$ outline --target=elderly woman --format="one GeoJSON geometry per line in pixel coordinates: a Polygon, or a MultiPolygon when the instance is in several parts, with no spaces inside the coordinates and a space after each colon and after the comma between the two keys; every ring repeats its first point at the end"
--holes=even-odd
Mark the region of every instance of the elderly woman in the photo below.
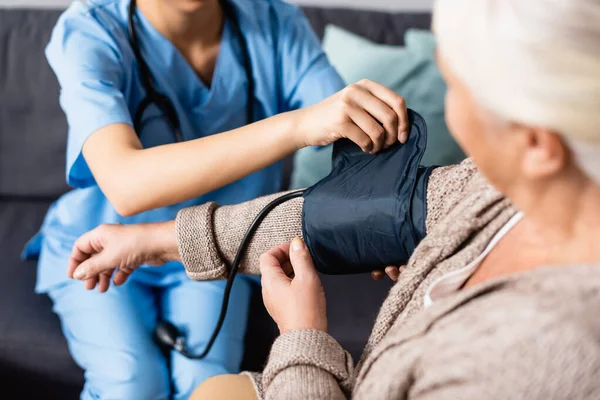
{"type": "MultiPolygon", "coordinates": [[[[281,330],[263,374],[213,378],[198,389],[197,398],[372,399],[570,399],[600,399],[600,319],[600,114],[600,3],[596,0],[437,0],[434,13],[434,26],[439,42],[439,63],[449,86],[446,105],[448,123],[455,138],[471,158],[460,165],[435,169],[428,184],[427,237],[420,243],[382,307],[363,355],[356,368],[349,356],[326,331],[325,298],[307,249],[299,239],[258,256],[270,247],[300,235],[301,198],[279,207],[266,219],[249,247],[243,273],[262,273],[264,302],[281,330]]],[[[122,268],[118,284],[141,263],[182,258],[192,279],[221,279],[252,217],[269,199],[265,198],[228,208],[210,204],[181,211],[175,224],[119,227],[108,225],[79,239],[70,269],[83,279],[120,264],[122,268]]]]}

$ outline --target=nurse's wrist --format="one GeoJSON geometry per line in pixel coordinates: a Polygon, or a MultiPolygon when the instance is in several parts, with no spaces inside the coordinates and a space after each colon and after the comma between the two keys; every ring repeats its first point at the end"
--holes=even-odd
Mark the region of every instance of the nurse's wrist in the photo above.
{"type": "Polygon", "coordinates": [[[308,146],[308,143],[306,131],[306,121],[305,112],[302,108],[297,110],[291,111],[279,115],[285,117],[287,123],[282,131],[286,132],[286,134],[291,140],[294,147],[294,152],[308,146]]]}

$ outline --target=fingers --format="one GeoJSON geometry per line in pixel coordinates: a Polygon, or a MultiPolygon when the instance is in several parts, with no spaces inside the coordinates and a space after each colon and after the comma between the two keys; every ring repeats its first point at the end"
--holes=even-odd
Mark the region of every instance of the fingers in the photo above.
{"type": "Polygon", "coordinates": [[[397,129],[396,134],[399,141],[405,143],[408,138],[409,124],[406,103],[404,99],[389,88],[372,81],[365,79],[356,84],[368,90],[373,95],[385,103],[388,107],[392,109],[398,118],[397,123],[397,129]]]}
{"type": "Polygon", "coordinates": [[[283,243],[285,244],[281,244],[270,250],[266,253],[273,255],[276,258],[280,265],[285,264],[283,263],[289,262],[290,243],[283,243]]]}
{"type": "Polygon", "coordinates": [[[318,278],[310,253],[304,241],[300,238],[295,238],[290,245],[290,261],[293,267],[295,278],[306,279],[318,278]]]}
{"type": "Polygon", "coordinates": [[[385,271],[392,281],[396,282],[398,279],[400,275],[406,267],[406,265],[404,265],[400,267],[390,266],[386,267],[385,271]]]}
{"type": "Polygon", "coordinates": [[[363,151],[368,153],[372,153],[374,144],[370,136],[365,133],[353,120],[347,126],[343,128],[343,136],[349,139],[353,142],[357,144],[363,151]]]}
{"type": "Polygon", "coordinates": [[[95,277],[99,274],[105,270],[114,268],[114,266],[105,266],[105,268],[102,268],[101,257],[100,255],[94,255],[81,263],[75,268],[72,274],[73,278],[79,280],[86,280],[95,277]]]}
{"type": "Polygon", "coordinates": [[[84,257],[83,253],[75,253],[75,249],[74,247],[72,254],[69,259],[68,261],[67,270],[67,275],[70,279],[74,279],[74,272],[80,264],[89,258],[89,254],[84,257]]]}
{"type": "Polygon", "coordinates": [[[383,271],[379,270],[377,270],[371,272],[371,276],[373,280],[378,281],[383,279],[385,275],[383,271]]]}
{"type": "Polygon", "coordinates": [[[387,268],[386,266],[385,272],[389,277],[392,281],[396,282],[398,280],[400,273],[398,268],[393,266],[388,266],[387,268]]]}
{"type": "Polygon", "coordinates": [[[263,285],[275,282],[282,282],[288,284],[292,281],[291,280],[284,271],[281,264],[288,261],[286,253],[282,248],[276,247],[261,255],[259,262],[260,262],[260,269],[263,285]]]}
{"type": "Polygon", "coordinates": [[[98,282],[98,278],[96,277],[95,277],[85,280],[84,285],[87,290],[93,290],[96,286],[98,282]]]}
{"type": "MultiPolygon", "coordinates": [[[[382,125],[367,112],[363,109],[358,107],[352,107],[348,110],[348,114],[353,123],[359,128],[361,134],[365,136],[364,140],[366,144],[360,147],[364,150],[371,153],[376,153],[383,149],[386,144],[386,128],[382,125]]],[[[348,131],[344,133],[348,136],[348,131]]]]}
{"type": "Polygon", "coordinates": [[[290,247],[290,243],[284,243],[271,250],[271,254],[277,258],[280,267],[288,278],[293,278],[294,274],[292,265],[291,265],[289,257],[290,247]]]}
{"type": "Polygon", "coordinates": [[[119,286],[125,283],[129,277],[132,272],[131,270],[119,269],[118,269],[114,276],[113,281],[116,286],[119,286]]]}
{"type": "Polygon", "coordinates": [[[357,85],[358,90],[353,93],[353,101],[358,107],[351,109],[349,115],[352,119],[371,139],[373,143],[373,147],[372,152],[375,153],[391,145],[397,141],[399,136],[398,131],[399,116],[396,111],[374,94],[360,85],[357,85]]]}
{"type": "Polygon", "coordinates": [[[67,276],[72,279],[75,269],[83,262],[90,258],[90,256],[96,252],[91,243],[91,237],[93,230],[81,236],[75,243],[72,250],[68,263],[67,276]]]}
{"type": "Polygon", "coordinates": [[[111,269],[100,274],[84,280],[84,285],[87,290],[94,290],[96,287],[100,293],[105,293],[109,289],[110,285],[111,277],[114,273],[113,283],[117,286],[123,285],[127,280],[133,271],[128,269],[111,269]]]}
{"type": "Polygon", "coordinates": [[[402,272],[406,267],[405,265],[400,267],[390,266],[386,267],[385,272],[380,270],[372,271],[371,273],[372,279],[377,281],[383,279],[385,275],[389,276],[390,279],[395,282],[397,281],[399,277],[402,272]]]}
{"type": "Polygon", "coordinates": [[[309,251],[302,239],[296,238],[289,244],[284,244],[274,248],[263,254],[260,258],[260,269],[263,282],[272,281],[273,279],[290,284],[293,278],[300,277],[318,277],[309,251]]]}
{"type": "Polygon", "coordinates": [[[98,282],[98,290],[100,293],[104,293],[109,289],[110,285],[111,277],[114,271],[114,269],[101,273],[98,277],[99,281],[98,282]]]}

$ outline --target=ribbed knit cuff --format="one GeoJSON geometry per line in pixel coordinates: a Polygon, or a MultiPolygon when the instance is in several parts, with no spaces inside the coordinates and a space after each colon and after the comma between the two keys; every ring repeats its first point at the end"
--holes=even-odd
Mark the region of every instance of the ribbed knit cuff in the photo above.
{"type": "Polygon", "coordinates": [[[297,366],[312,366],[330,374],[341,384],[350,380],[353,369],[353,362],[351,357],[334,338],[322,331],[314,330],[299,330],[286,333],[277,338],[271,350],[268,362],[263,374],[263,387],[267,388],[276,376],[287,368],[297,366]]]}
{"type": "Polygon", "coordinates": [[[213,214],[218,207],[217,203],[211,202],[204,205],[182,209],[177,215],[176,222],[176,231],[179,255],[184,265],[189,278],[198,281],[225,279],[227,275],[227,268],[223,262],[219,254],[214,236],[213,223],[213,214]]]}

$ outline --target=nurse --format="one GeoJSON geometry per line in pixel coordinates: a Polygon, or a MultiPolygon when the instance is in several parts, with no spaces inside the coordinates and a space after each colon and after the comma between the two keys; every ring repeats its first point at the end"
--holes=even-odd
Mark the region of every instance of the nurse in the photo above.
{"type": "Polygon", "coordinates": [[[346,136],[371,153],[406,137],[408,127],[402,99],[381,86],[368,81],[346,88],[320,48],[317,39],[299,8],[277,0],[130,0],[104,0],[73,4],[59,19],[46,50],[47,58],[61,86],[60,102],[68,121],[67,181],[75,189],[58,200],[49,211],[39,235],[26,248],[27,256],[39,256],[37,291],[51,296],[74,360],[84,369],[86,382],[81,399],[186,399],[196,386],[210,376],[237,372],[242,357],[251,281],[237,279],[224,328],[207,359],[192,361],[176,353],[162,354],[151,336],[158,320],[172,321],[187,337],[190,352],[202,350],[214,326],[222,296],[224,282],[196,283],[187,278],[182,264],[172,262],[159,269],[142,268],[123,285],[109,289],[108,277],[86,281],[84,285],[66,278],[65,270],[72,247],[77,237],[103,223],[138,223],[171,220],[181,208],[216,200],[221,204],[237,203],[280,190],[282,171],[280,160],[305,145],[325,145],[346,136]]]}

